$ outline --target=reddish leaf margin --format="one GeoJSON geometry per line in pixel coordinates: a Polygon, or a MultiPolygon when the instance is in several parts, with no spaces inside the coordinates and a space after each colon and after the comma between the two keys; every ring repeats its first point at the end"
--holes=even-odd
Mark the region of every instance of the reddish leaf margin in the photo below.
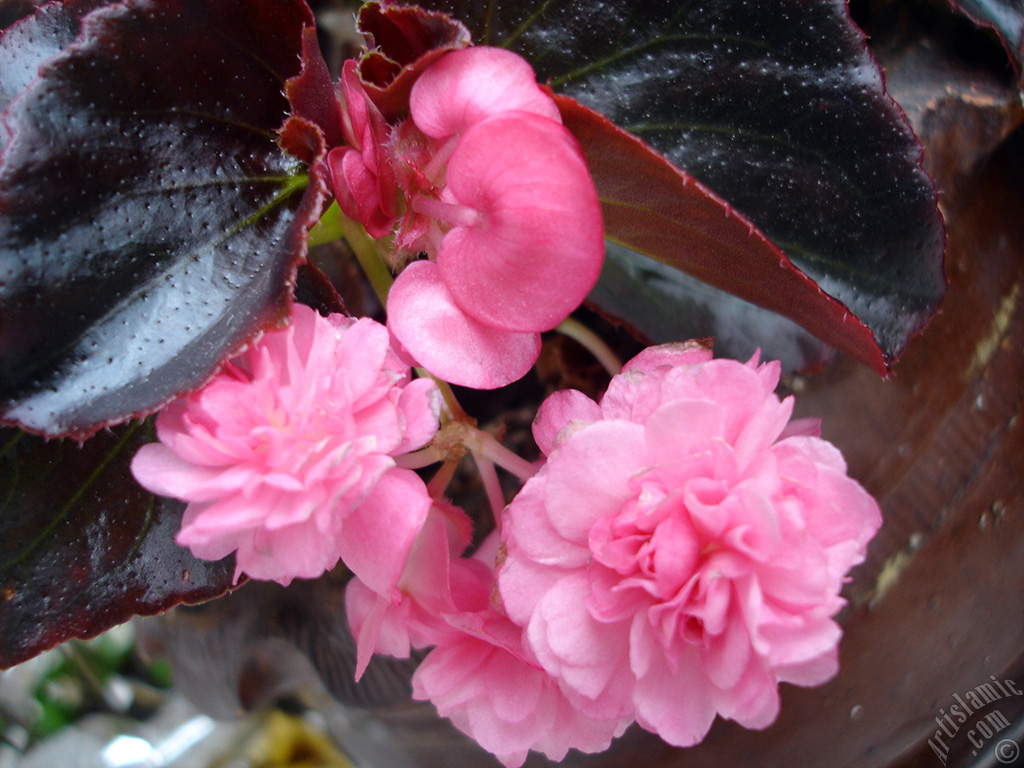
{"type": "Polygon", "coordinates": [[[837,300],[826,293],[799,269],[748,220],[694,178],[666,160],[648,145],[569,97],[554,95],[565,125],[576,137],[584,151],[601,200],[607,238],[685,272],[709,284],[792,319],[824,341],[864,363],[882,375],[888,372],[891,361],[882,353],[870,329],[837,300]],[[763,290],[764,284],[774,287],[770,295],[763,290]]]}

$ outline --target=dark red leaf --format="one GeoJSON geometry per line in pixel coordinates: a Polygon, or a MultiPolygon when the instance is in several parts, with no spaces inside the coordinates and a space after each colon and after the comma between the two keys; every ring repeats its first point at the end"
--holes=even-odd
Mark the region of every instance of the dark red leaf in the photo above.
{"type": "Polygon", "coordinates": [[[754,225],[697,181],[668,162],[640,140],[613,125],[609,120],[564,96],[555,97],[565,124],[581,143],[598,190],[609,238],[672,266],[743,299],[756,302],[803,325],[815,335],[884,374],[887,366],[868,328],[794,266],[754,225]]]}
{"type": "Polygon", "coordinates": [[[613,242],[608,242],[600,281],[588,298],[588,303],[607,316],[617,319],[628,317],[630,330],[648,344],[668,343],[682,339],[699,339],[713,337],[715,355],[748,361],[758,351],[762,359],[779,360],[784,372],[817,370],[832,357],[832,348],[789,319],[713,287],[675,268],[649,258],[613,242]]]}
{"type": "Polygon", "coordinates": [[[0,42],[0,71],[25,57],[39,72],[3,115],[9,141],[0,160],[0,419],[41,434],[85,437],[103,426],[155,410],[176,395],[199,386],[225,357],[238,350],[256,331],[279,324],[287,315],[296,266],[305,253],[305,231],[318,214],[325,193],[321,168],[310,171],[278,145],[278,131],[293,110],[284,93],[287,87],[300,103],[284,144],[312,161],[339,129],[329,121],[328,95],[314,92],[325,82],[316,51],[304,40],[313,18],[303,0],[168,0],[158,3],[125,2],[99,9],[84,19],[81,34],[55,56],[44,39],[45,57],[33,48],[6,49],[2,43],[28,20],[13,26],[0,42]],[[291,82],[306,65],[307,79],[291,82]]]}
{"type": "Polygon", "coordinates": [[[442,13],[430,13],[418,7],[404,7],[397,4],[368,2],[361,9],[358,18],[357,28],[367,41],[369,49],[360,59],[359,74],[367,93],[387,120],[406,117],[408,110],[408,98],[413,84],[422,71],[447,51],[465,47],[470,44],[469,32],[462,23],[442,13]]]}
{"type": "Polygon", "coordinates": [[[961,11],[976,23],[994,30],[1009,55],[1014,68],[1019,74],[1024,62],[1024,3],[1020,0],[950,0],[950,4],[956,9],[961,11]]]}
{"type": "MultiPolygon", "coordinates": [[[[4,30],[0,38],[0,113],[6,110],[12,100],[26,89],[37,76],[40,66],[50,58],[60,53],[78,37],[82,18],[96,8],[109,4],[110,0],[69,0],[63,3],[52,3],[36,11],[32,4],[25,2],[4,3],[1,10],[6,17],[0,20],[0,27],[4,30]]],[[[0,150],[6,144],[7,131],[0,131],[0,150]]]]}
{"type": "Polygon", "coordinates": [[[5,0],[0,6],[0,30],[5,30],[16,22],[23,18],[30,16],[36,11],[38,3],[31,0],[5,0]]]}
{"type": "Polygon", "coordinates": [[[13,429],[0,429],[0,667],[7,668],[67,639],[91,637],[138,614],[153,615],[180,603],[197,603],[223,594],[231,585],[233,558],[215,564],[198,560],[172,541],[180,526],[183,503],[150,495],[134,482],[127,465],[139,446],[154,439],[150,424],[134,423],[97,436],[81,446],[70,440],[47,441],[13,429]]]}
{"type": "MultiPolygon", "coordinates": [[[[447,12],[467,24],[477,44],[502,45],[523,54],[534,66],[540,79],[644,140],[671,162],[693,175],[756,225],[800,269],[871,329],[885,359],[895,359],[936,310],[945,288],[942,262],[944,234],[934,186],[921,167],[921,149],[898,107],[885,93],[881,74],[843,0],[782,0],[768,4],[737,0],[704,0],[697,2],[610,0],[601,3],[573,0],[555,4],[541,0],[422,0],[419,5],[447,12]]],[[[771,282],[759,286],[767,303],[776,289],[771,282]]]]}
{"type": "Polygon", "coordinates": [[[299,266],[295,289],[295,297],[297,301],[315,309],[324,316],[334,313],[339,314],[348,314],[342,298],[328,277],[316,266],[311,261],[299,266]]]}
{"type": "MultiPolygon", "coordinates": [[[[306,27],[303,32],[302,45],[302,58],[304,65],[301,72],[286,83],[285,92],[294,117],[298,117],[318,127],[328,148],[344,144],[341,122],[340,104],[334,94],[333,84],[325,62],[320,54],[316,31],[314,27],[306,27]]],[[[318,161],[317,152],[300,153],[292,152],[309,165],[318,161]]]]}

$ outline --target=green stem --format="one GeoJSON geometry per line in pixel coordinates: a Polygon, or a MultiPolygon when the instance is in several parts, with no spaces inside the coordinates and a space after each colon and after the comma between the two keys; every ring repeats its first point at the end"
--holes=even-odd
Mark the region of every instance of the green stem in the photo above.
{"type": "Polygon", "coordinates": [[[337,224],[343,237],[350,246],[371,284],[382,305],[386,306],[387,296],[394,279],[375,242],[360,225],[343,215],[339,210],[337,217],[337,224]]]}
{"type": "Polygon", "coordinates": [[[557,326],[555,330],[576,341],[586,348],[612,377],[621,372],[622,364],[618,357],[599,336],[575,319],[570,317],[557,326]]]}
{"type": "Polygon", "coordinates": [[[318,221],[307,233],[307,240],[309,247],[320,245],[342,238],[344,234],[340,220],[342,215],[339,205],[334,200],[318,221]]]}

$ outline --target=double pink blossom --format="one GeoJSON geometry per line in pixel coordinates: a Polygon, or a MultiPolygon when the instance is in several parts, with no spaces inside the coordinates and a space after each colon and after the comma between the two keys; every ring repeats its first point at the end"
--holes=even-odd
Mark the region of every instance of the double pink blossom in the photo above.
{"type": "Polygon", "coordinates": [[[778,682],[817,685],[835,674],[840,629],[832,618],[844,603],[839,594],[847,571],[860,561],[881,520],[877,504],[848,474],[840,453],[805,424],[788,425],[793,402],[775,397],[779,365],[712,360],[708,351],[694,344],[650,348],[633,360],[612,383],[599,404],[574,391],[557,392],[542,407],[533,430],[548,462],[524,487],[504,513],[503,542],[507,555],[496,576],[502,602],[511,620],[523,628],[523,646],[584,712],[596,718],[631,717],[672,744],[686,746],[702,740],[717,713],[754,729],[770,725],[778,712],[778,682]]]}
{"type": "Polygon", "coordinates": [[[446,381],[478,388],[493,388],[510,383],[526,373],[539,355],[540,333],[554,327],[581,303],[599,276],[604,250],[600,205],[579,145],[563,125],[553,100],[537,86],[530,65],[513,53],[499,49],[480,47],[450,52],[428,68],[411,88],[409,120],[391,128],[387,142],[381,145],[376,114],[350,69],[343,80],[353,146],[333,150],[329,158],[336,195],[347,213],[356,215],[373,235],[399,219],[383,197],[394,188],[404,209],[394,238],[399,252],[427,255],[427,260],[412,262],[400,273],[387,299],[388,327],[407,356],[446,381]]]}
{"type": "Polygon", "coordinates": [[[201,558],[215,560],[236,553],[236,573],[286,584],[296,577],[313,578],[333,567],[340,558],[379,592],[393,590],[431,503],[424,484],[413,471],[397,468],[394,457],[425,445],[437,430],[440,402],[435,383],[426,379],[410,380],[410,371],[390,347],[388,331],[375,321],[334,315],[324,318],[306,306],[295,304],[290,327],[267,333],[244,354],[227,363],[206,387],[165,407],[156,420],[158,443],[146,445],[134,457],[131,469],[137,480],[151,492],[188,501],[177,541],[201,558]]]}
{"type": "Polygon", "coordinates": [[[498,538],[495,533],[471,558],[457,557],[468,542],[468,521],[458,509],[437,507],[432,511],[417,540],[396,590],[401,599],[385,600],[357,578],[350,582],[345,596],[350,623],[357,638],[360,673],[372,651],[407,658],[412,648],[432,648],[413,675],[413,697],[431,702],[439,712],[510,768],[523,764],[529,750],[541,751],[554,760],[562,759],[570,747],[589,752],[603,751],[630,721],[618,717],[595,718],[581,711],[523,645],[521,631],[493,601],[493,566],[498,538]]]}

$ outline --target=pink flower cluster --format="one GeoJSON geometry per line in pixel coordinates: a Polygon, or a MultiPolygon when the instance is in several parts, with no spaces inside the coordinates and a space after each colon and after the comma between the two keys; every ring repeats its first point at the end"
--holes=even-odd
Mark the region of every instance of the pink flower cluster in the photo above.
{"type": "MultiPolygon", "coordinates": [[[[815,686],[836,674],[841,587],[881,523],[878,505],[848,474],[840,453],[817,435],[817,424],[790,421],[793,401],[775,396],[780,366],[715,359],[698,343],[650,347],[612,379],[600,403],[569,389],[547,398],[534,423],[534,436],[546,458],[539,470],[514,455],[503,465],[527,480],[486,542],[470,555],[471,519],[400,463],[400,457],[431,442],[439,428],[441,394],[432,379],[411,379],[410,358],[448,382],[493,389],[520,378],[538,358],[541,331],[553,328],[580,304],[597,279],[604,251],[600,207],[580,149],[525,61],[501,49],[473,48],[446,54],[426,69],[412,87],[408,120],[389,125],[363,90],[352,61],[343,68],[343,124],[348,146],[333,149],[328,160],[339,205],[373,237],[393,236],[396,268],[406,256],[427,255],[401,270],[387,298],[388,325],[295,307],[289,328],[268,333],[197,392],[170,404],[156,419],[158,442],[142,448],[131,463],[134,475],[149,491],[187,501],[178,542],[211,561],[236,553],[236,574],[281,582],[316,577],[342,561],[354,573],[345,597],[361,675],[374,652],[407,658],[414,649],[429,650],[414,676],[413,691],[512,768],[533,749],[559,760],[571,749],[601,751],[633,721],[680,747],[701,741],[717,715],[762,729],[778,715],[780,681],[815,686]]],[[[407,468],[447,458],[453,434],[475,453],[483,442],[474,426],[456,423],[422,453],[404,459],[407,468]]],[[[491,464],[488,494],[497,510],[501,493],[491,464]]]]}
{"type": "Polygon", "coordinates": [[[612,382],[599,405],[573,390],[557,393],[544,404],[535,424],[535,436],[549,459],[543,470],[526,485],[506,511],[503,541],[507,556],[496,578],[508,617],[523,628],[523,642],[584,713],[629,716],[670,743],[683,746],[701,741],[717,713],[752,728],[765,728],[778,714],[778,682],[816,685],[836,674],[839,628],[832,618],[844,603],[839,594],[847,570],[863,560],[867,544],[882,522],[878,505],[847,473],[842,457],[832,445],[810,434],[806,424],[789,425],[793,399],[774,396],[780,366],[711,359],[710,351],[694,344],[650,348],[632,361],[612,382]]]}
{"type": "Polygon", "coordinates": [[[494,598],[493,568],[498,542],[496,533],[471,557],[458,557],[468,544],[468,517],[451,505],[439,504],[432,510],[397,587],[402,599],[387,602],[356,578],[350,582],[346,594],[348,617],[358,644],[360,675],[372,652],[408,658],[411,648],[433,648],[416,670],[413,680],[414,698],[430,701],[440,713],[509,766],[521,766],[531,748],[559,761],[572,748],[590,752],[604,751],[631,721],[627,718],[596,718],[581,712],[522,642],[522,629],[511,621],[494,598]]]}
{"type": "Polygon", "coordinates": [[[320,315],[306,306],[295,304],[290,327],[267,333],[244,354],[230,361],[202,390],[168,404],[155,421],[159,442],[141,447],[130,465],[136,480],[151,492],[188,501],[178,541],[202,559],[217,560],[236,553],[236,573],[287,584],[294,578],[318,577],[342,560],[365,581],[384,591],[394,586],[431,503],[425,485],[414,472],[396,467],[395,456],[425,445],[437,430],[440,400],[436,385],[429,379],[410,380],[410,369],[391,351],[387,329],[372,320],[320,315]]]}
{"type": "Polygon", "coordinates": [[[518,56],[502,49],[475,47],[448,53],[421,74],[410,92],[410,119],[389,127],[361,86],[352,61],[343,72],[345,131],[350,146],[335,148],[327,157],[340,207],[377,238],[394,229],[398,252],[428,255],[428,260],[412,262],[400,273],[387,299],[388,327],[407,356],[448,382],[484,389],[502,386],[522,377],[538,358],[541,332],[552,329],[579,305],[598,279],[604,251],[600,206],[583,155],[573,136],[563,127],[555,102],[537,86],[531,66],[518,56]]]}
{"type": "Polygon", "coordinates": [[[860,562],[881,520],[877,504],[848,474],[837,449],[812,434],[817,425],[789,422],[793,402],[775,397],[779,365],[713,360],[707,349],[692,343],[651,348],[629,363],[598,404],[576,391],[557,392],[544,403],[533,428],[548,461],[504,511],[495,575],[484,563],[492,560],[498,541],[467,558],[457,558],[466,543],[456,510],[435,508],[398,585],[399,601],[372,603],[357,580],[348,587],[349,614],[364,657],[373,651],[405,656],[413,648],[434,646],[414,677],[414,691],[510,766],[520,765],[530,748],[559,760],[569,747],[599,751],[634,720],[674,745],[690,745],[702,740],[717,713],[754,729],[770,725],[778,711],[778,682],[817,685],[835,674],[840,629],[832,618],[844,603],[839,594],[848,569],[860,562]]]}

